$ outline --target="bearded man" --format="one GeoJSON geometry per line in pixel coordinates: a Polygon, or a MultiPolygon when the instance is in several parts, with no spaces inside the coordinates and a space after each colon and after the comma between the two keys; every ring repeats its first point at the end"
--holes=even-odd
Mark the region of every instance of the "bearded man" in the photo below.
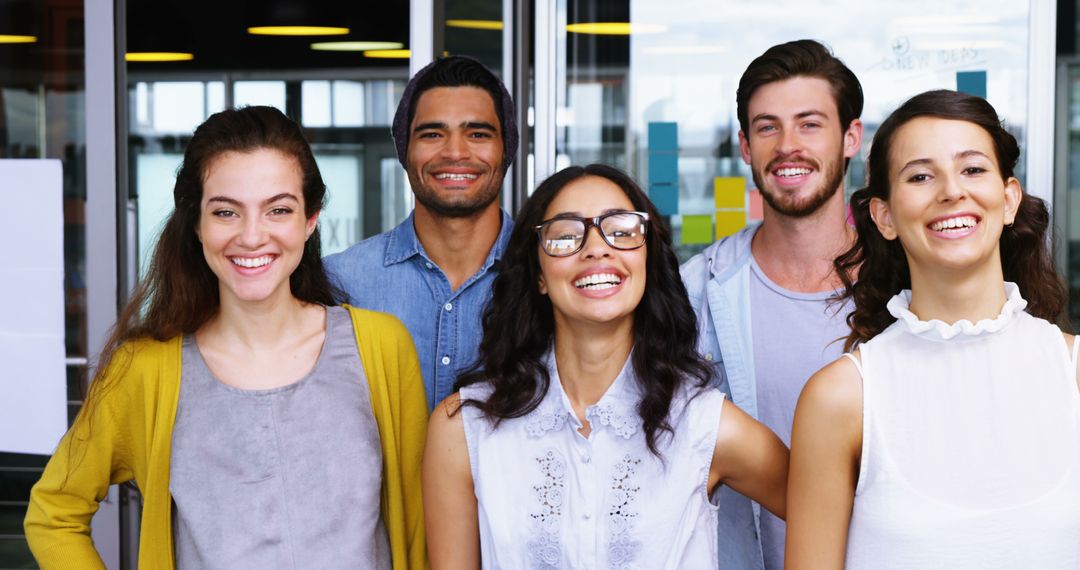
{"type": "Polygon", "coordinates": [[[394,229],[363,241],[325,260],[328,272],[354,306],[390,313],[399,318],[413,337],[420,360],[430,408],[451,394],[457,375],[474,362],[482,334],[481,313],[491,294],[491,287],[513,223],[509,215],[499,207],[498,197],[505,173],[517,151],[518,135],[512,100],[503,83],[483,65],[469,57],[453,56],[439,59],[418,72],[406,86],[393,121],[392,132],[399,160],[406,171],[416,202],[412,214],[394,229]]]}
{"type": "MultiPolygon", "coordinates": [[[[816,370],[839,357],[848,329],[845,319],[851,307],[830,306],[830,299],[842,285],[833,268],[833,259],[851,245],[855,231],[848,225],[844,191],[844,175],[848,162],[861,146],[863,94],[857,77],[823,45],[811,40],[801,40],[773,46],[751,63],[741,78],[737,93],[740,149],[763,200],[763,221],[715,243],[683,265],[681,273],[699,320],[698,350],[715,365],[717,383],[736,405],[769,427],[789,446],[795,406],[803,385],[816,370]]],[[[721,567],[778,570],[784,567],[785,524],[744,497],[724,488],[721,497],[719,544],[721,567]]]]}

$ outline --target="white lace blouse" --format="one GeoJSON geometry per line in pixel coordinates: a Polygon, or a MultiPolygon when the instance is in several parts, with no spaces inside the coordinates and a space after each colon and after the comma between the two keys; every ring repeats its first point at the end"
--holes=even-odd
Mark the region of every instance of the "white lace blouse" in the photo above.
{"type": "Polygon", "coordinates": [[[899,320],[860,348],[863,385],[863,442],[860,473],[849,530],[846,568],[883,570],[916,568],[1080,570],[1080,397],[1075,380],[1077,344],[1069,351],[1057,326],[1023,312],[1026,303],[1013,283],[1005,283],[1007,300],[998,318],[972,322],[920,321],[909,309],[910,291],[895,296],[887,308],[899,320]]]}
{"type": "MultiPolygon", "coordinates": [[[[496,428],[473,407],[465,406],[462,411],[478,507],[483,568],[530,569],[714,569],[718,566],[716,507],[709,501],[707,485],[724,395],[713,388],[679,391],[673,403],[669,420],[675,436],[661,436],[662,461],[648,450],[636,408],[640,395],[630,360],[600,401],[585,411],[592,430],[587,439],[577,431],[581,426],[561,386],[552,354],[547,359],[552,384],[538,408],[521,418],[505,420],[496,428]]],[[[474,385],[461,390],[462,399],[485,399],[491,390],[489,385],[474,385]]]]}

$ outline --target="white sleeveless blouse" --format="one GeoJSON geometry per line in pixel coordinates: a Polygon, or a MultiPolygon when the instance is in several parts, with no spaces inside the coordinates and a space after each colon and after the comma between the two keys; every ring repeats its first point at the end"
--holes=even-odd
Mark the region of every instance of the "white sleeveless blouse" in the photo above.
{"type": "Polygon", "coordinates": [[[1026,305],[1015,284],[1005,283],[1007,300],[998,318],[949,325],[940,321],[921,322],[909,309],[910,290],[892,298],[887,309],[899,320],[860,348],[863,384],[864,400],[861,467],[849,530],[846,564],[848,570],[934,568],[983,570],[1001,569],[1080,570],[1080,397],[1076,382],[1076,345],[1069,351],[1057,326],[1023,312],[1026,305]]]}
{"type": "MultiPolygon", "coordinates": [[[[496,428],[473,407],[461,408],[478,506],[482,562],[484,569],[715,569],[717,565],[717,510],[709,500],[707,485],[724,395],[714,389],[680,390],[673,402],[669,419],[675,435],[660,437],[663,462],[648,450],[636,407],[640,396],[630,360],[600,401],[585,411],[592,430],[588,439],[577,431],[581,426],[561,386],[552,354],[546,358],[552,382],[538,409],[520,418],[504,420],[496,428]]],[[[461,399],[485,400],[491,389],[485,383],[461,389],[461,399]]]]}

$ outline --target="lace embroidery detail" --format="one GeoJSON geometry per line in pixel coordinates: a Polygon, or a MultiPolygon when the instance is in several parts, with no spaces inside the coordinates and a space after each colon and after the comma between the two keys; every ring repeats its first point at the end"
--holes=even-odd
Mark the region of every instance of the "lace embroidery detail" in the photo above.
{"type": "Polygon", "coordinates": [[[565,410],[551,409],[544,411],[536,411],[528,421],[526,425],[526,431],[529,436],[534,437],[540,437],[549,431],[555,431],[563,428],[567,420],[568,414],[565,410]]]}
{"type": "Polygon", "coordinates": [[[611,483],[611,490],[608,513],[608,521],[610,529],[610,539],[608,545],[608,564],[610,569],[621,570],[628,569],[641,550],[641,542],[633,538],[631,531],[639,515],[634,507],[640,488],[635,479],[641,460],[626,454],[614,467],[611,483]]]}
{"type": "Polygon", "coordinates": [[[637,432],[640,419],[636,414],[629,414],[623,409],[617,409],[609,404],[603,403],[589,408],[586,413],[586,417],[590,422],[597,421],[602,425],[607,426],[613,429],[616,435],[629,439],[637,432]]]}
{"type": "Polygon", "coordinates": [[[540,507],[539,511],[529,514],[533,521],[536,538],[527,544],[531,569],[554,570],[559,568],[562,558],[560,536],[562,509],[564,497],[566,467],[563,461],[554,451],[549,449],[542,456],[535,458],[544,480],[533,487],[540,507]]]}

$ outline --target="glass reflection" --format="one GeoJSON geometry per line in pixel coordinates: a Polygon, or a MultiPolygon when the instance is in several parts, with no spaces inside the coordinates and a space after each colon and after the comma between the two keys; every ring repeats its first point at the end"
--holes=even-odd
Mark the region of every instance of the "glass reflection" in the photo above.
{"type": "MultiPolygon", "coordinates": [[[[697,230],[683,239],[683,216],[706,216],[715,224],[717,207],[714,192],[717,178],[743,178],[746,190],[741,224],[760,218],[760,202],[739,149],[735,97],[738,80],[747,64],[771,45],[805,37],[823,40],[859,77],[866,95],[864,152],[853,160],[846,179],[849,193],[860,185],[865,177],[864,157],[877,126],[891,110],[912,95],[933,88],[958,88],[958,72],[986,71],[986,94],[1024,147],[1027,112],[1028,3],[997,0],[976,3],[970,0],[912,0],[897,11],[883,4],[846,0],[824,4],[785,0],[763,3],[740,0],[724,1],[722,10],[710,0],[559,0],[557,10],[565,12],[567,24],[630,23],[629,30],[586,29],[587,33],[559,30],[560,62],[557,122],[557,167],[599,161],[627,169],[646,187],[667,176],[667,170],[650,172],[650,124],[665,123],[677,124],[677,206],[669,212],[681,258],[685,259],[705,247],[697,230]],[[841,22],[859,22],[855,25],[836,25],[841,22]]],[[[721,230],[733,230],[726,214],[721,230]]],[[[1023,181],[1024,157],[1017,171],[1023,181]]]]}

